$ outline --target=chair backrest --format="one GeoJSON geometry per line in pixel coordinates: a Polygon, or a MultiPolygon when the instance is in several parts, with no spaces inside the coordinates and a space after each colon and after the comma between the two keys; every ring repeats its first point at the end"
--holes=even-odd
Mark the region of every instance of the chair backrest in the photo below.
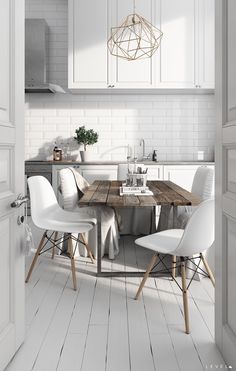
{"type": "Polygon", "coordinates": [[[175,251],[177,256],[192,256],[195,254],[202,252],[207,249],[213,244],[214,240],[214,199],[209,199],[202,202],[194,211],[189,219],[187,224],[182,238],[176,250],[175,251]]]}
{"type": "MultiPolygon", "coordinates": [[[[128,167],[128,163],[120,163],[122,164],[118,164],[117,173],[117,180],[119,181],[123,181],[127,179],[128,167]]],[[[129,165],[130,171],[133,171],[134,165],[134,163],[130,163],[129,165]]],[[[142,167],[145,165],[143,164],[136,164],[137,167],[142,167]]]]}
{"type": "Polygon", "coordinates": [[[198,168],[196,172],[193,180],[191,192],[194,194],[199,196],[202,200],[206,200],[212,197],[213,183],[214,173],[213,169],[206,166],[202,166],[198,168]]]}
{"type": "Polygon", "coordinates": [[[73,172],[68,168],[65,168],[59,171],[60,181],[61,191],[63,202],[63,206],[65,210],[71,210],[75,209],[78,204],[78,200],[79,198],[76,183],[73,172]]]}
{"type": "Polygon", "coordinates": [[[43,176],[33,176],[28,178],[28,183],[30,195],[31,212],[32,220],[36,226],[40,226],[42,218],[43,218],[46,212],[51,210],[59,208],[59,206],[53,189],[49,181],[43,176]]]}

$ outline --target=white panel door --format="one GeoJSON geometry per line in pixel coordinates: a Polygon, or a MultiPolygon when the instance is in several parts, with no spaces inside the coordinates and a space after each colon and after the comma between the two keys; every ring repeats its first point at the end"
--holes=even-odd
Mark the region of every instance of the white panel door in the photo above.
{"type": "Polygon", "coordinates": [[[235,263],[236,255],[236,146],[236,45],[235,41],[236,29],[236,4],[235,0],[216,0],[216,91],[218,114],[217,140],[216,147],[216,273],[216,341],[218,346],[221,351],[226,362],[232,369],[236,369],[236,297],[235,293],[236,275],[235,263]]]}
{"type": "Polygon", "coordinates": [[[159,87],[184,88],[192,88],[196,86],[195,75],[195,48],[196,26],[195,22],[196,8],[196,0],[156,0],[158,5],[157,11],[160,15],[160,27],[163,33],[162,43],[160,49],[160,64],[158,80],[159,80],[159,87]]]}
{"type": "MultiPolygon", "coordinates": [[[[133,61],[129,61],[113,56],[109,56],[110,62],[112,67],[110,79],[112,85],[116,88],[149,88],[154,86],[153,66],[155,58],[147,58],[133,61]]],[[[112,27],[120,26],[128,15],[133,13],[133,0],[112,0],[112,11],[111,9],[112,17],[112,27]]],[[[140,14],[149,21],[153,23],[155,22],[154,11],[155,13],[155,0],[138,0],[136,3],[136,13],[140,14]]]]}
{"type": "Polygon", "coordinates": [[[215,0],[199,0],[198,17],[198,33],[196,53],[198,69],[198,83],[200,88],[215,88],[215,0]]]}
{"type": "Polygon", "coordinates": [[[108,84],[108,65],[107,61],[108,55],[107,46],[108,32],[109,24],[108,26],[109,0],[68,0],[69,12],[69,16],[68,20],[69,24],[69,48],[68,61],[69,67],[68,84],[69,88],[107,88],[108,84]]]}
{"type": "Polygon", "coordinates": [[[0,43],[1,47],[0,70],[0,236],[1,240],[0,249],[0,321],[0,370],[3,370],[23,341],[24,337],[24,255],[22,250],[23,236],[23,226],[17,225],[17,217],[24,214],[21,206],[17,211],[9,206],[19,193],[24,193],[24,157],[23,153],[24,143],[24,0],[0,0],[0,43]]]}

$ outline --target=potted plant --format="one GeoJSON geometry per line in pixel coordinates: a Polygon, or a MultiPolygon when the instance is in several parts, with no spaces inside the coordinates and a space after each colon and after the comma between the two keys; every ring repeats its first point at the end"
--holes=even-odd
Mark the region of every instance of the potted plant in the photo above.
{"type": "Polygon", "coordinates": [[[79,145],[83,144],[84,150],[79,152],[81,153],[80,154],[82,162],[84,162],[88,161],[88,155],[87,146],[94,144],[98,141],[98,133],[96,132],[92,129],[86,129],[85,126],[82,126],[75,130],[75,134],[74,138],[77,142],[79,145]]]}

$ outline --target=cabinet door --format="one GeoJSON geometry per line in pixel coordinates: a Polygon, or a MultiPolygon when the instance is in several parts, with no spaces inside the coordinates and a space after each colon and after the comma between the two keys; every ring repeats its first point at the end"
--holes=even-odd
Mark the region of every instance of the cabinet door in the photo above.
{"type": "Polygon", "coordinates": [[[68,65],[69,70],[68,79],[68,84],[69,88],[106,88],[108,84],[107,44],[107,39],[109,3],[109,0],[69,0],[69,42],[68,65]]]}
{"type": "Polygon", "coordinates": [[[81,166],[80,168],[82,176],[91,184],[92,183],[96,180],[117,180],[117,167],[116,165],[112,166],[108,166],[107,164],[106,166],[98,165],[96,166],[90,165],[86,166],[81,166]]]}
{"type": "MultiPolygon", "coordinates": [[[[114,56],[110,56],[111,69],[111,81],[112,85],[116,88],[133,88],[138,87],[140,88],[153,87],[154,85],[152,69],[153,71],[153,58],[148,58],[132,61],[128,61],[114,56]]],[[[128,15],[133,13],[133,0],[112,0],[112,27],[120,26],[128,15]]],[[[149,21],[154,23],[154,6],[155,0],[140,0],[136,2],[136,12],[141,15],[149,21]]]]}
{"type": "Polygon", "coordinates": [[[160,49],[160,61],[158,81],[159,87],[168,88],[192,88],[196,86],[195,77],[195,28],[196,0],[157,0],[157,14],[159,14],[160,20],[160,28],[163,33],[163,36],[160,49]]]}
{"type": "Polygon", "coordinates": [[[214,18],[215,10],[215,0],[199,0],[198,25],[198,42],[197,46],[198,64],[198,72],[199,76],[198,81],[199,87],[204,88],[215,88],[215,16],[214,18]]]}
{"type": "Polygon", "coordinates": [[[194,176],[196,171],[199,166],[197,165],[175,165],[173,166],[164,166],[164,180],[169,180],[175,183],[185,189],[189,191],[191,191],[192,184],[194,176]]]}
{"type": "Polygon", "coordinates": [[[159,165],[161,166],[150,165],[152,166],[147,166],[148,168],[147,175],[147,179],[150,180],[162,180],[163,178],[163,166],[159,165]]]}

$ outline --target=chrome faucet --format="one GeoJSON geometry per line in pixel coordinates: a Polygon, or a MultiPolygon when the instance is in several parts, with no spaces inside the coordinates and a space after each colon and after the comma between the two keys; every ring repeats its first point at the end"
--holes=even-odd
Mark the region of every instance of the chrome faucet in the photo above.
{"type": "Polygon", "coordinates": [[[143,160],[146,156],[145,155],[145,141],[146,140],[142,139],[140,141],[140,146],[142,146],[142,158],[143,160]]]}
{"type": "Polygon", "coordinates": [[[150,154],[146,155],[145,152],[146,152],[145,149],[145,141],[146,140],[142,139],[140,141],[140,146],[142,146],[142,159],[141,159],[142,161],[146,160],[150,160],[151,159],[151,155],[150,154]]]}

